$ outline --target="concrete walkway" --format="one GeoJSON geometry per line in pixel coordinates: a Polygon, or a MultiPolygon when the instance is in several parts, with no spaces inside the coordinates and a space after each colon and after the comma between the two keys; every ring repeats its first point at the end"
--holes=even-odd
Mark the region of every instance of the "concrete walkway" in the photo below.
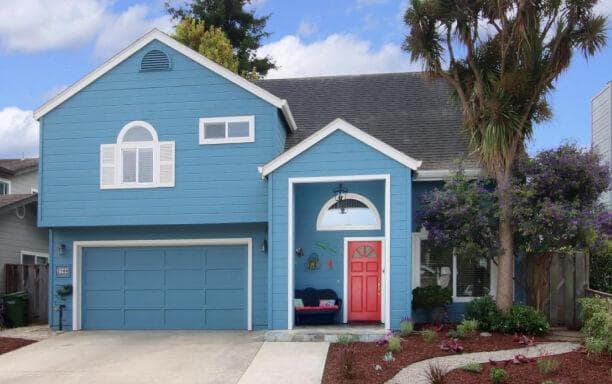
{"type": "Polygon", "coordinates": [[[299,384],[320,384],[322,377],[329,346],[328,342],[265,342],[240,380],[238,384],[299,384]]]}
{"type": "Polygon", "coordinates": [[[512,359],[516,354],[522,354],[530,358],[545,355],[554,355],[571,352],[580,347],[580,344],[567,342],[553,342],[549,343],[545,343],[530,347],[492,352],[481,352],[440,357],[429,359],[412,364],[403,369],[386,384],[428,384],[425,376],[430,364],[439,366],[447,372],[461,367],[469,363],[487,363],[490,359],[496,361],[503,361],[512,359]]]}
{"type": "Polygon", "coordinates": [[[0,330],[0,337],[21,338],[21,339],[34,340],[38,341],[47,339],[55,334],[49,327],[48,325],[33,325],[29,326],[14,328],[9,328],[0,330]]]}

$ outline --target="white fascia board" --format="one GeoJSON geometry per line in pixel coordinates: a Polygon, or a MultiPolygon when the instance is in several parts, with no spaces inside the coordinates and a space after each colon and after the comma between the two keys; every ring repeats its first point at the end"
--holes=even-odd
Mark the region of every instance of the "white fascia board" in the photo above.
{"type": "MultiPolygon", "coordinates": [[[[418,171],[413,181],[442,181],[450,177],[457,170],[445,169],[439,169],[437,170],[424,170],[418,171]]],[[[464,172],[467,178],[472,179],[479,177],[483,174],[482,170],[477,168],[472,169],[465,169],[464,172]]]]}
{"type": "Polygon", "coordinates": [[[340,130],[373,148],[396,161],[415,171],[421,166],[422,162],[411,157],[359,129],[341,118],[337,118],[326,126],[313,134],[298,144],[261,167],[262,177],[266,176],[316,144],[334,132],[340,130]]]}
{"type": "Polygon", "coordinates": [[[38,120],[46,114],[127,59],[152,41],[156,40],[164,44],[177,51],[201,65],[239,86],[267,102],[280,109],[287,120],[290,128],[293,131],[297,129],[296,125],[286,100],[281,99],[262,88],[256,85],[179,42],[170,36],[162,32],[157,29],[153,29],[91,72],[54,97],[43,105],[34,111],[34,119],[38,120]]]}

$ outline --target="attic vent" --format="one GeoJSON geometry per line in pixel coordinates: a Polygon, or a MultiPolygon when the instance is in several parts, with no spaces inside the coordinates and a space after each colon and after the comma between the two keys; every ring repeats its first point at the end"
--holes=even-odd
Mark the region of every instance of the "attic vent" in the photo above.
{"type": "Polygon", "coordinates": [[[151,50],[145,54],[141,62],[141,71],[155,71],[170,70],[170,60],[168,56],[160,50],[151,50]]]}

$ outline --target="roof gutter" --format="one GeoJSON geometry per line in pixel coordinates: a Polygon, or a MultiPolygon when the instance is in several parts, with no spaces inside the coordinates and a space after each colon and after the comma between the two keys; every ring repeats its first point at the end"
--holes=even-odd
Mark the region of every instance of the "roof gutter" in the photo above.
{"type": "Polygon", "coordinates": [[[281,112],[282,110],[284,116],[287,121],[291,131],[294,132],[298,129],[296,124],[288,103],[287,100],[283,99],[281,103],[281,112]]]}

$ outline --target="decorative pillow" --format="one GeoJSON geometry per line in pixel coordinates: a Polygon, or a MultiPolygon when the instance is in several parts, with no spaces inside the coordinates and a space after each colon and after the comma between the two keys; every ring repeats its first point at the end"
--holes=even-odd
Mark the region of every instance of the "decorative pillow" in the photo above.
{"type": "Polygon", "coordinates": [[[335,304],[335,300],[333,299],[322,299],[320,300],[319,301],[319,307],[333,307],[335,304]]]}
{"type": "Polygon", "coordinates": [[[304,307],[304,304],[302,299],[300,298],[294,298],[294,307],[304,307]]]}

